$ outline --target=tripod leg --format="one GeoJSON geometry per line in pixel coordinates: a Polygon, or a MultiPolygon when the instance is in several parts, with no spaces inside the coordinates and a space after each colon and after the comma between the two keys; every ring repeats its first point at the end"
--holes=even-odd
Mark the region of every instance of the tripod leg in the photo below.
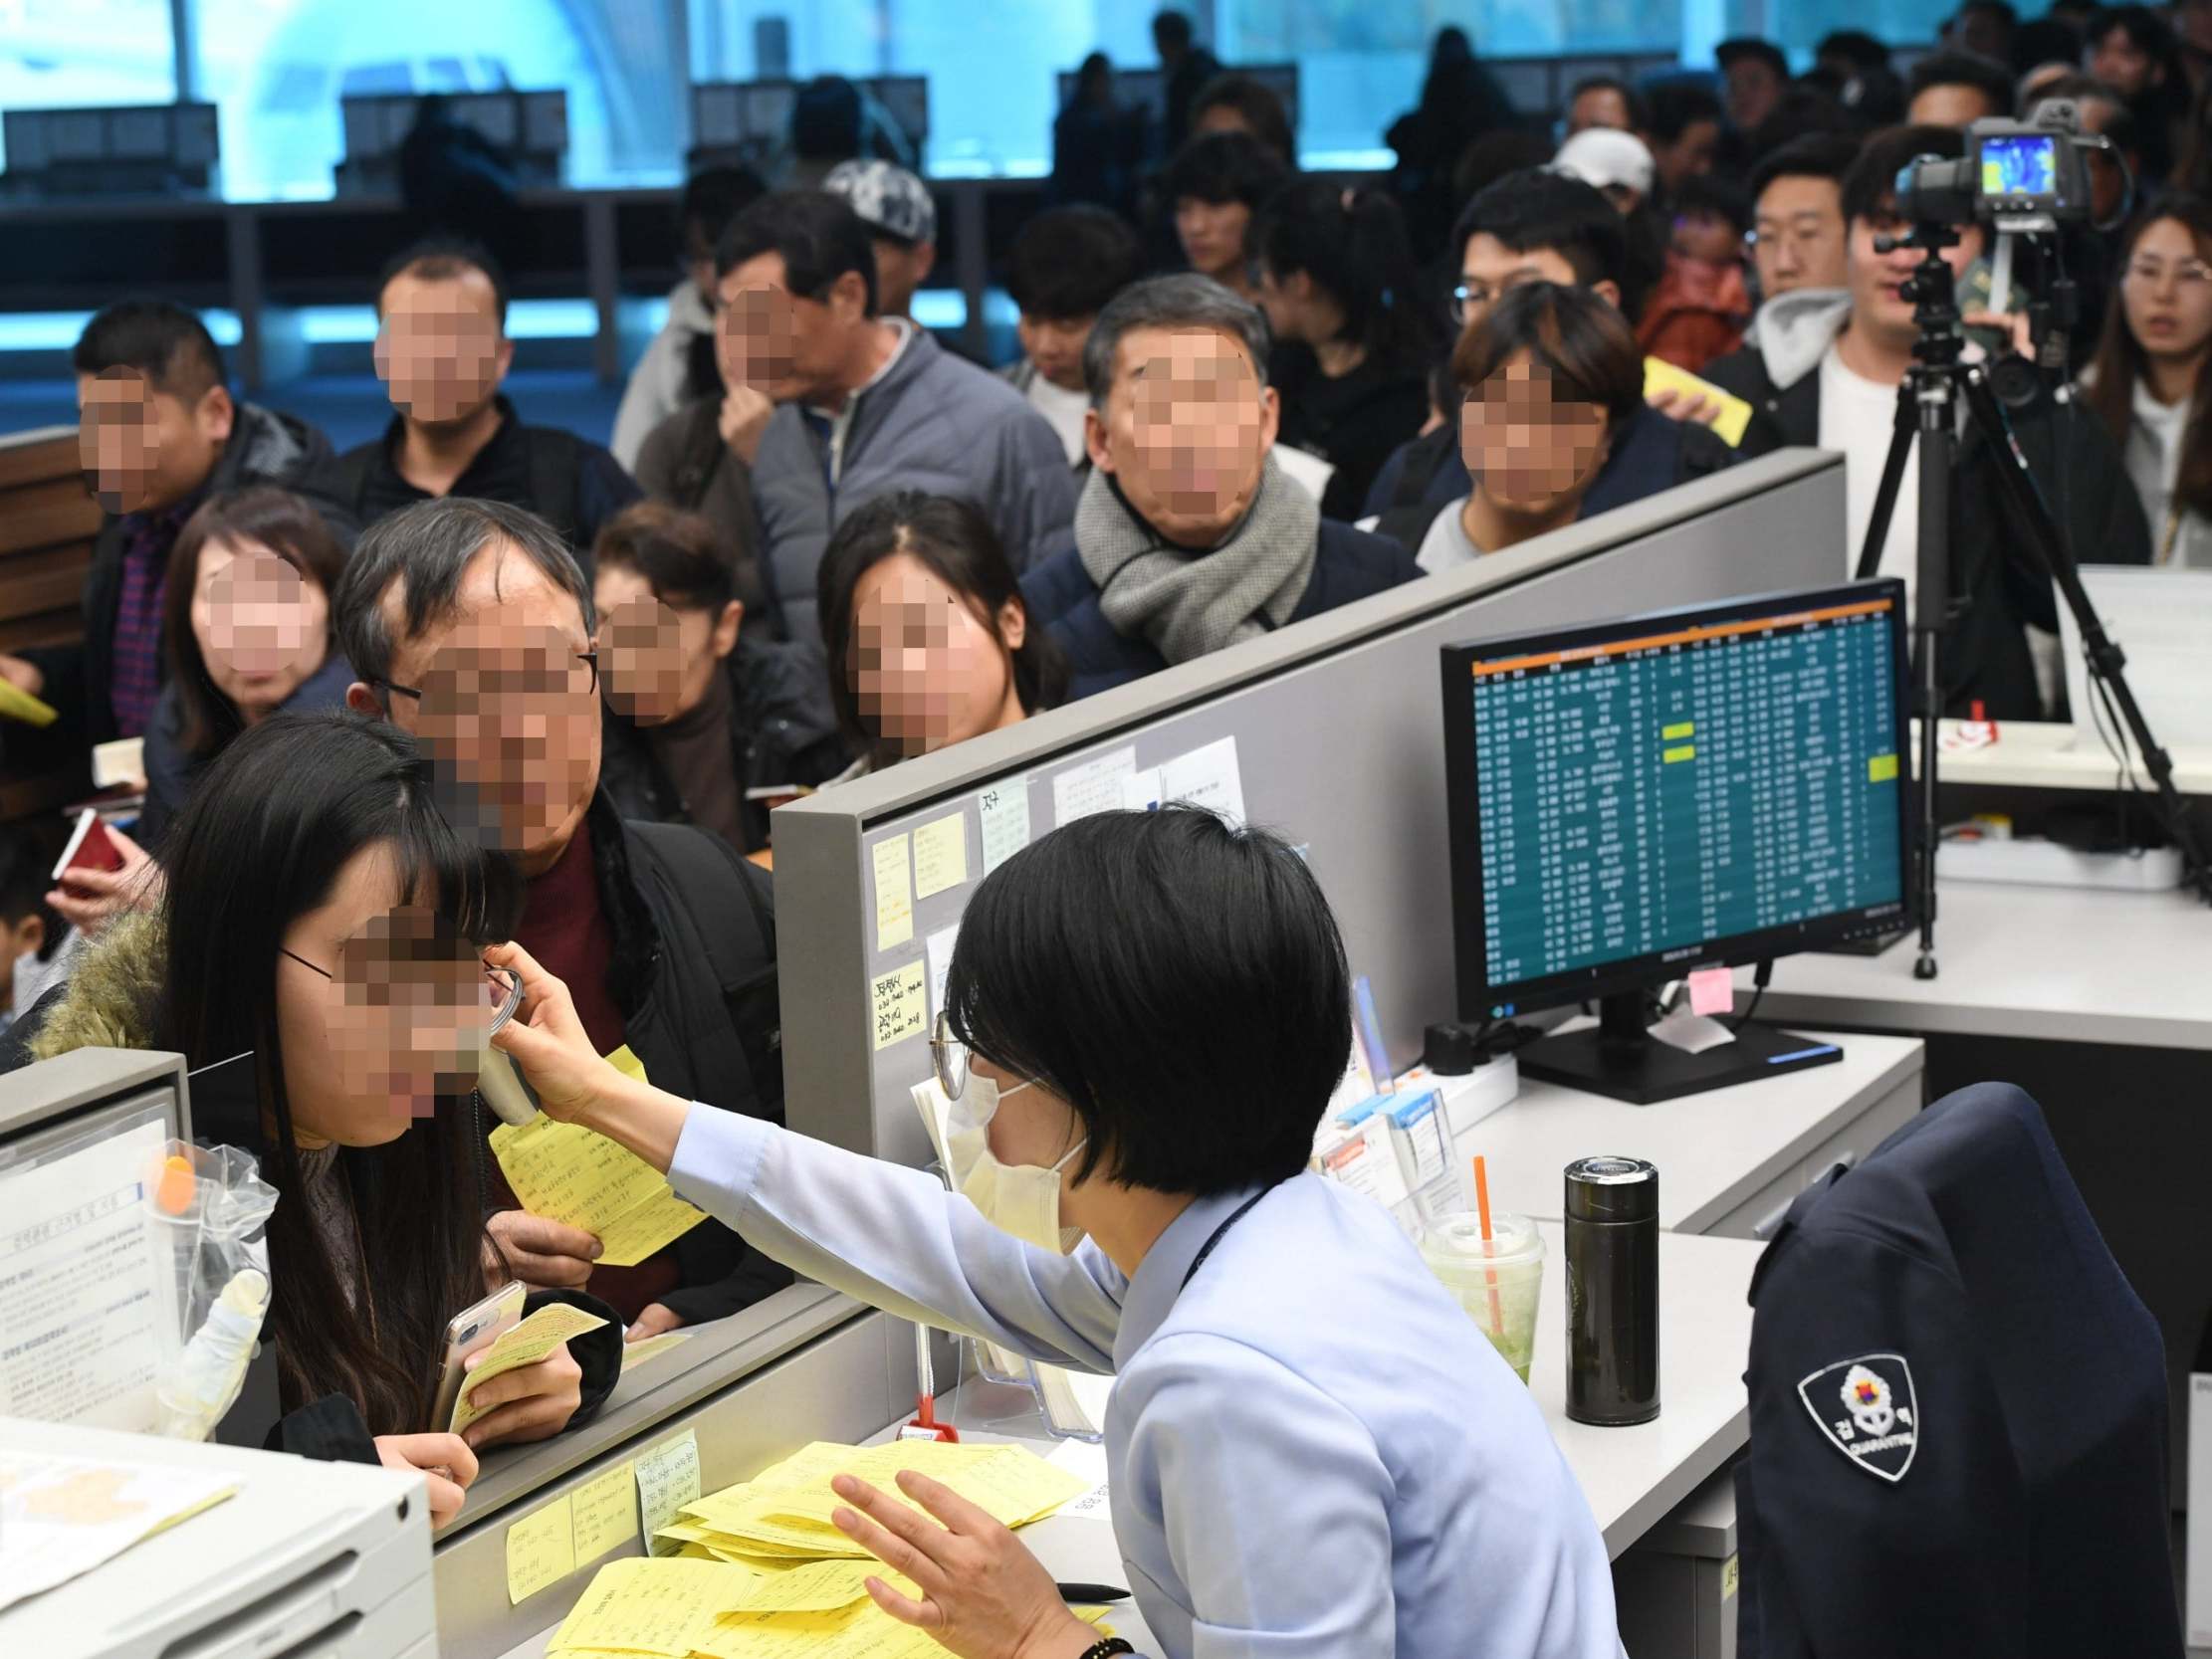
{"type": "Polygon", "coordinates": [[[1944,705],[1939,644],[1950,610],[1949,543],[1952,471],[1956,440],[1948,381],[1915,373],[1906,375],[1905,390],[1915,397],[1918,421],[1918,535],[1912,611],[1918,681],[1919,759],[1918,763],[1920,947],[1913,974],[1924,981],[1938,976],[1933,933],[1937,910],[1936,865],[1940,836],[1937,802],[1939,726],[1944,705]]]}

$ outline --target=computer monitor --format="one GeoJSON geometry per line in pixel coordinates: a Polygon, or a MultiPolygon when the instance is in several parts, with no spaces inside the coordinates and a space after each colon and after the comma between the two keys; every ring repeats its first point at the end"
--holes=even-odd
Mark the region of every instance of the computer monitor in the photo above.
{"type": "Polygon", "coordinates": [[[1461,1021],[1502,1022],[1528,1011],[1601,999],[1599,1027],[1539,1040],[1518,1053],[1522,1072],[1643,1104],[1835,1060],[1836,1048],[1744,1024],[1729,1043],[1693,1055],[1650,1037],[1648,991],[1698,968],[1731,966],[1864,937],[1910,921],[1903,584],[1881,579],[1443,648],[1441,653],[1454,934],[1461,1021]]]}

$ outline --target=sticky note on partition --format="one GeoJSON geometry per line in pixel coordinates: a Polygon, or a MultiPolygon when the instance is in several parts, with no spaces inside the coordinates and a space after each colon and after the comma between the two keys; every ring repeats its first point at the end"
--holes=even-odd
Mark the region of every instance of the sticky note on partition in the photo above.
{"type": "Polygon", "coordinates": [[[575,1567],[571,1498],[565,1495],[509,1526],[506,1538],[506,1566],[511,1606],[566,1577],[575,1567]]]}
{"type": "Polygon", "coordinates": [[[871,1013],[875,1050],[879,1052],[897,1043],[922,1034],[928,1025],[927,973],[923,962],[916,961],[877,978],[872,984],[871,1013]]]}
{"type": "Polygon", "coordinates": [[[977,796],[981,833],[983,872],[986,876],[1027,845],[1029,838],[1029,810],[1027,785],[1024,780],[1010,779],[981,791],[977,796]]]}
{"type": "Polygon", "coordinates": [[[633,1466],[638,1492],[641,1526],[648,1551],[655,1555],[675,1555],[682,1547],[679,1541],[658,1539],[659,1530],[674,1523],[684,1506],[698,1502],[701,1492],[701,1470],[695,1430],[687,1430],[639,1455],[633,1466]]]}
{"type": "Polygon", "coordinates": [[[914,898],[924,900],[967,883],[968,877],[965,810],[922,826],[913,832],[914,898]]]}
{"type": "Polygon", "coordinates": [[[639,1535],[637,1493],[633,1464],[625,1462],[570,1494],[574,1563],[587,1564],[639,1535]]]}
{"type": "Polygon", "coordinates": [[[876,915],[876,947],[879,952],[910,940],[913,934],[912,892],[909,858],[910,836],[901,833],[876,844],[872,853],[876,915]]]}

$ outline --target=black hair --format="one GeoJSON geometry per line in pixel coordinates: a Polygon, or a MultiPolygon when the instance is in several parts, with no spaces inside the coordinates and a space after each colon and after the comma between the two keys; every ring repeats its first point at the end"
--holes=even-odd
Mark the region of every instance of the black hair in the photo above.
{"type": "Polygon", "coordinates": [[[657,598],[674,610],[704,611],[716,617],[732,599],[742,604],[748,620],[766,615],[766,587],[755,560],[736,551],[714,521],[702,514],[684,511],[664,502],[649,500],[634,503],[603,523],[594,541],[594,568],[621,567],[633,570],[643,577],[657,598]]]}
{"type": "Polygon", "coordinates": [[[510,299],[508,280],[500,263],[485,245],[470,238],[441,233],[417,240],[390,258],[384,265],[375,284],[375,308],[380,317],[384,292],[396,278],[406,274],[427,281],[457,280],[472,269],[486,278],[495,295],[497,316],[504,327],[510,299]]]}
{"type": "MultiPolygon", "coordinates": [[[[2084,397],[2124,449],[2135,420],[2134,389],[2148,374],[2148,356],[2129,322],[2123,298],[2115,293],[2107,306],[2095,361],[2096,372],[2084,397]]],[[[2212,516],[2212,366],[2200,365],[2191,394],[2173,492],[2174,505],[2191,513],[2212,516]]],[[[2200,260],[2212,251],[2212,199],[2176,191],[2154,201],[2132,220],[2119,242],[2113,266],[2114,281],[2121,279],[2145,231],[2164,221],[2176,222],[2192,236],[2200,260]]]]}
{"type": "Polygon", "coordinates": [[[2009,114],[2014,106],[2015,93],[2014,80],[2008,68],[1978,54],[1962,51],[1947,51],[1931,55],[1914,65],[1907,82],[1907,103],[1934,86],[1968,86],[1982,93],[1989,104],[1989,114],[2001,116],[2009,114]]]}
{"type": "Polygon", "coordinates": [[[874,247],[870,229],[844,198],[822,190],[774,192],[750,205],[726,228],[715,250],[718,280],[751,259],[774,252],[784,261],[786,290],[795,297],[819,301],[847,272],[859,274],[864,286],[864,315],[875,317],[878,304],[874,247]]]}
{"type": "MultiPolygon", "coordinates": [[[[1454,197],[1464,203],[1506,176],[1545,166],[1556,148],[1547,135],[1523,128],[1510,127],[1486,132],[1469,143],[1452,166],[1452,192],[1454,197]]],[[[1451,246],[1463,250],[1463,237],[1451,246]]]]}
{"type": "Polygon", "coordinates": [[[1871,219],[1885,210],[1894,198],[1897,173],[1922,154],[1952,160],[1965,154],[1965,137],[1961,128],[1928,124],[1894,126],[1870,135],[1842,184],[1842,205],[1847,223],[1871,219]]]}
{"type": "Polygon", "coordinates": [[[346,557],[344,548],[317,511],[301,496],[272,485],[258,485],[210,498],[193,513],[177,534],[167,561],[163,585],[162,645],[179,720],[176,741],[186,754],[204,759],[236,736],[245,725],[239,711],[213,682],[191,620],[201,555],[209,541],[263,547],[321,587],[327,603],[325,651],[335,650],[335,592],[346,557]]]}
{"type": "Polygon", "coordinates": [[[1827,92],[1807,78],[1791,84],[1769,113],[1749,135],[1750,150],[1762,157],[1783,146],[1808,136],[1823,134],[1859,134],[1867,124],[1839,103],[1841,91],[1827,92]]]}
{"type": "Polygon", "coordinates": [[[2077,64],[2083,54],[2082,32],[2062,19],[2046,16],[2019,26],[2013,33],[2010,56],[2012,66],[2022,75],[2046,63],[2077,64]]]}
{"type": "Polygon", "coordinates": [[[835,161],[857,157],[862,151],[863,103],[860,91],[850,80],[838,75],[823,75],[801,87],[794,97],[789,121],[791,147],[798,160],[835,161]]]}
{"type": "Polygon", "coordinates": [[[388,678],[395,646],[382,605],[393,582],[404,578],[402,627],[408,640],[453,613],[461,583],[470,564],[494,542],[506,544],[576,600],[585,637],[594,630],[591,586],[578,562],[553,526],[525,509],[486,499],[449,497],[412,503],[374,521],[348,557],[332,602],[337,636],[348,663],[360,680],[374,685],[388,678]]]}
{"type": "Polygon", "coordinates": [[[110,369],[130,368],[142,375],[150,388],[196,406],[209,390],[227,383],[223,358],[206,326],[197,313],[163,299],[134,299],[115,302],[102,309],[89,319],[72,352],[72,367],[77,374],[97,376],[110,369]]]}
{"type": "Polygon", "coordinates": [[[949,1025],[980,1056],[1068,1103],[1087,1141],[1071,1172],[1156,1191],[1207,1197],[1293,1178],[1310,1160],[1314,1133],[1350,1057],[1350,982],[1342,940],[1326,898],[1305,860],[1280,837],[1261,829],[1233,827],[1209,811],[1174,805],[1152,812],[1105,812],[1081,819],[1037,840],[983,880],[965,910],[945,991],[949,1025]]]}
{"type": "Polygon", "coordinates": [[[1296,145],[1289,118],[1280,97],[1265,83],[1247,74],[1231,71],[1217,76],[1203,86],[1190,107],[1190,119],[1194,127],[1208,110],[1218,106],[1233,109],[1243,120],[1247,128],[1287,166],[1296,167],[1296,145]]]}
{"type": "Polygon", "coordinates": [[[1214,204],[1239,202],[1255,212],[1273,192],[1291,179],[1292,171],[1267,145],[1245,132],[1210,132],[1189,138],[1167,168],[1164,195],[1171,204],[1188,199],[1214,204]]]}
{"type": "Polygon", "coordinates": [[[1344,314],[1343,337],[1360,343],[1374,359],[1416,369],[1429,362],[1441,338],[1419,297],[1417,272],[1401,209],[1394,197],[1379,188],[1346,188],[1318,179],[1301,179],[1279,190],[1263,207],[1247,239],[1253,253],[1278,281],[1301,271],[1335,302],[1344,314]]]}
{"type": "Polygon", "coordinates": [[[2101,134],[2114,148],[2124,152],[2137,151],[2142,139],[2141,122],[2126,99],[2115,89],[2085,74],[2073,73],[2047,83],[2024,104],[2021,113],[2027,119],[2043,104],[2053,102],[2067,102],[2080,105],[2092,103],[2102,104],[2108,112],[2101,134]]]}
{"type": "MultiPolygon", "coordinates": [[[[53,959],[70,928],[52,909],[45,898],[51,887],[55,852],[29,823],[17,822],[0,823],[0,927],[13,928],[29,917],[38,916],[43,924],[42,942],[35,958],[42,963],[53,959]]],[[[14,1011],[19,1016],[27,1010],[19,1004],[14,1011]]]]}
{"type": "Polygon", "coordinates": [[[328,902],[345,864],[369,846],[391,847],[405,904],[428,906],[456,954],[508,937],[521,908],[522,882],[503,855],[478,851],[434,805],[427,764],[406,732],[354,714],[277,715],[240,735],[207,769],[165,843],[166,883],[160,911],[167,957],[150,1046],[181,1052],[193,1068],[253,1052],[262,1106],[274,1123],[261,1173],[283,1196],[268,1224],[274,1288],[269,1322],[288,1407],[336,1391],[353,1399],[372,1435],[420,1429],[437,1379],[445,1322],[484,1294],[483,1128],[468,1103],[452,1101],[383,1146],[340,1149],[334,1178],[348,1191],[361,1248],[348,1285],[307,1202],[285,1076],[276,976],[290,927],[328,902]]]}
{"type": "Polygon", "coordinates": [[[720,165],[701,169],[688,178],[680,193],[677,211],[677,226],[687,259],[693,247],[705,250],[710,257],[725,229],[752,203],[768,193],[766,183],[750,166],[720,165]]]}
{"type": "Polygon", "coordinates": [[[1786,177],[1816,177],[1841,183],[1852,167],[1863,145],[1856,137],[1827,133],[1809,133],[1788,141],[1764,156],[1753,170],[1748,184],[1754,207],[1759,196],[1778,179],[1786,177]]]}
{"type": "Polygon", "coordinates": [[[1599,74],[1582,77],[1570,89],[1566,103],[1566,110],[1571,111],[1573,104],[1584,93],[1594,91],[1610,91],[1622,96],[1632,129],[1641,130],[1647,126],[1649,117],[1642,97],[1630,83],[1614,75],[1599,74]]]}
{"type": "Polygon", "coordinates": [[[1062,321],[1095,316],[1115,295],[1137,278],[1143,260],[1137,235],[1119,215],[1101,207],[1079,204],[1046,210],[1028,221],[1014,239],[1009,255],[1006,288],[1018,311],[1027,315],[1062,321]]]}
{"type": "Polygon", "coordinates": [[[1864,31],[1840,29],[1823,37],[1815,51],[1816,60],[1833,56],[1841,58],[1860,71],[1887,71],[1891,66],[1890,49],[1877,37],[1864,31]]]}
{"type": "Polygon", "coordinates": [[[1162,9],[1152,18],[1151,29],[1156,46],[1189,48],[1194,38],[1193,24],[1188,15],[1172,9],[1162,9]]]}
{"type": "Polygon", "coordinates": [[[2172,65],[2178,50],[2172,29],[2152,8],[2137,4],[2131,4],[2101,10],[2092,20],[2086,32],[2086,43],[2093,50],[2115,30],[2126,31],[2131,44],[2161,64],[2172,65]]]}
{"type": "Polygon", "coordinates": [[[1690,126],[1701,120],[1710,120],[1718,127],[1724,120],[1721,103],[1711,90],[1699,81],[1685,77],[1673,77],[1649,85],[1645,95],[1648,125],[1642,130],[1661,144],[1677,142],[1690,126]]]}
{"type": "Polygon", "coordinates": [[[855,594],[864,574],[886,558],[902,553],[918,560],[971,606],[1006,655],[1014,689],[1025,715],[1058,705],[1067,696],[1068,670],[1065,656],[1037,618],[1031,616],[1020,647],[1008,649],[999,633],[999,615],[1008,601],[1023,601],[1019,582],[991,523],[974,505],[962,499],[907,489],[875,498],[848,516],[831,535],[818,569],[817,606],[834,710],[846,741],[880,768],[906,756],[896,740],[870,727],[855,691],[855,594]]]}
{"type": "Polygon", "coordinates": [[[1730,224],[1740,233],[1749,232],[1752,222],[1752,201],[1740,183],[1724,175],[1716,174],[1686,178],[1673,195],[1670,211],[1675,215],[1709,214],[1730,224]]]}
{"type": "Polygon", "coordinates": [[[1601,192],[1581,180],[1539,169],[1531,169],[1502,177],[1472,198],[1458,216],[1447,252],[1450,258],[1463,260],[1466,243],[1476,234],[1488,234],[1512,252],[1526,253],[1549,248],[1565,260],[1584,287],[1606,280],[1624,287],[1631,279],[1628,244],[1621,214],[1601,192]]]}
{"type": "Polygon", "coordinates": [[[1491,306],[1477,324],[1460,336],[1452,354],[1453,376],[1462,391],[1472,393],[1516,355],[1525,352],[1553,376],[1555,401],[1586,402],[1605,409],[1615,431],[1643,407],[1643,355],[1628,321],[1617,309],[1583,288],[1534,281],[1511,288],[1491,306]]]}
{"type": "Polygon", "coordinates": [[[1720,42],[1715,51],[1715,62],[1724,71],[1739,61],[1756,61],[1766,65],[1779,80],[1786,84],[1792,79],[1787,57],[1775,43],[1760,37],[1736,37],[1720,42]]]}

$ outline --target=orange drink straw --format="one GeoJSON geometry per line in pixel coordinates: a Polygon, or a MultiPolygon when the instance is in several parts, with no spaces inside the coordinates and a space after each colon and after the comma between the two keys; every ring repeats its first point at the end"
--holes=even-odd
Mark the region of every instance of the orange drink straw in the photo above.
{"type": "MultiPolygon", "coordinates": [[[[1492,1227],[1484,1157],[1477,1153],[1472,1160],[1481,1238],[1487,1246],[1492,1240],[1492,1227]]],[[[1490,1327],[1493,1336],[1503,1338],[1502,1317],[1494,1268],[1485,1265],[1485,1277],[1490,1327]]]]}

